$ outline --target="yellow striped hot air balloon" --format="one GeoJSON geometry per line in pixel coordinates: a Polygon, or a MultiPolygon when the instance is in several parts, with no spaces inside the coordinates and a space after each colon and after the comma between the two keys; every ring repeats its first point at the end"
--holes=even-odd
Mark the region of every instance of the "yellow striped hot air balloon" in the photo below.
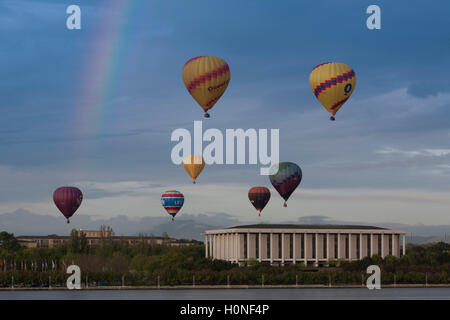
{"type": "Polygon", "coordinates": [[[332,115],[329,120],[335,120],[335,114],[350,97],[356,85],[356,76],[354,70],[344,63],[328,62],[316,66],[312,71],[310,75],[310,84],[315,96],[320,102],[332,115]]]}
{"type": "Polygon", "coordinates": [[[224,93],[230,81],[230,70],[228,64],[220,58],[212,56],[201,56],[190,59],[184,66],[182,72],[182,78],[187,89],[192,96],[203,109],[205,112],[204,116],[209,118],[208,110],[211,109],[224,93]]]}
{"type": "Polygon", "coordinates": [[[189,155],[185,157],[184,158],[182,162],[185,170],[193,180],[194,185],[196,183],[196,179],[202,171],[205,165],[205,163],[204,158],[200,155],[189,155]]]}

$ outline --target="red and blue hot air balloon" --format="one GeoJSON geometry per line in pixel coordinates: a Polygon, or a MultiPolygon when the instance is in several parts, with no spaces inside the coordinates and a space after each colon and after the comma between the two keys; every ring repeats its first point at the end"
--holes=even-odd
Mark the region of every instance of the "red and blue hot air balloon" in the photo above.
{"type": "Polygon", "coordinates": [[[270,191],[268,188],[264,187],[260,187],[256,186],[258,187],[253,187],[249,190],[248,195],[249,199],[252,204],[257,210],[259,213],[259,217],[261,212],[266,205],[270,199],[270,191]]]}
{"type": "Polygon", "coordinates": [[[269,177],[271,182],[274,187],[285,201],[283,207],[288,207],[286,202],[290,196],[294,191],[300,183],[302,178],[302,172],[300,168],[297,164],[290,162],[280,162],[272,167],[269,177]]]}
{"type": "Polygon", "coordinates": [[[178,191],[174,190],[170,190],[163,193],[161,197],[161,201],[162,205],[166,210],[172,217],[172,221],[173,221],[175,216],[179,211],[182,207],[184,203],[184,198],[183,194],[178,191]]]}
{"type": "Polygon", "coordinates": [[[57,207],[66,218],[68,223],[70,223],[69,219],[75,212],[81,204],[83,197],[82,191],[75,187],[65,186],[66,187],[61,187],[55,190],[53,194],[53,198],[54,202],[57,207]]]}

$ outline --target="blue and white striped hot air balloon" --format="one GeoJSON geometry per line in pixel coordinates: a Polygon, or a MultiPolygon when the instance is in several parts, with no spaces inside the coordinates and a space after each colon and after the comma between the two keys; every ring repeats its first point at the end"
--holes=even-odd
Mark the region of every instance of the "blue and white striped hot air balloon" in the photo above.
{"type": "Polygon", "coordinates": [[[163,193],[161,197],[161,201],[162,205],[166,210],[172,217],[172,221],[173,221],[175,216],[179,211],[182,207],[184,203],[184,198],[183,194],[178,191],[174,190],[170,190],[163,193]]]}

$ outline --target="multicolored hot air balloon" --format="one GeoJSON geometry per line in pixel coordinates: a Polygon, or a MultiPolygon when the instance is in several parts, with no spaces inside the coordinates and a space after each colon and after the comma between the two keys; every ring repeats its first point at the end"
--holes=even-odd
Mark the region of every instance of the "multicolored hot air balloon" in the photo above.
{"type": "Polygon", "coordinates": [[[285,201],[283,207],[288,207],[286,202],[290,196],[294,191],[300,183],[302,178],[302,172],[300,168],[297,164],[290,162],[281,162],[272,166],[271,171],[269,177],[271,182],[274,187],[285,201]]]}
{"type": "Polygon", "coordinates": [[[249,190],[248,195],[250,201],[259,213],[259,215],[270,199],[270,191],[269,189],[265,187],[261,187],[257,186],[258,187],[253,187],[249,190]]]}
{"type": "Polygon", "coordinates": [[[170,190],[165,192],[164,192],[161,197],[161,201],[162,205],[166,210],[172,217],[172,221],[173,221],[175,216],[179,211],[182,207],[184,203],[184,198],[183,194],[178,191],[174,190],[170,190]]]}
{"type": "Polygon", "coordinates": [[[203,109],[205,113],[204,115],[207,119],[210,115],[207,113],[221,97],[227,88],[230,80],[230,70],[228,64],[220,58],[212,56],[199,56],[191,59],[185,63],[182,72],[182,78],[187,89],[192,96],[203,109]]]}
{"type": "Polygon", "coordinates": [[[189,155],[183,158],[183,166],[186,172],[190,175],[193,180],[194,185],[196,183],[196,179],[202,171],[205,165],[205,162],[203,157],[199,155],[189,155]]]}
{"type": "Polygon", "coordinates": [[[81,204],[83,197],[82,191],[75,187],[65,186],[67,187],[61,187],[55,190],[53,194],[53,199],[56,206],[67,219],[67,223],[70,223],[69,219],[75,212],[81,204]]]}
{"type": "Polygon", "coordinates": [[[329,120],[335,120],[335,114],[350,97],[356,85],[356,75],[353,69],[344,63],[329,62],[323,63],[315,67],[310,74],[310,84],[315,96],[319,101],[332,115],[329,120]]]}

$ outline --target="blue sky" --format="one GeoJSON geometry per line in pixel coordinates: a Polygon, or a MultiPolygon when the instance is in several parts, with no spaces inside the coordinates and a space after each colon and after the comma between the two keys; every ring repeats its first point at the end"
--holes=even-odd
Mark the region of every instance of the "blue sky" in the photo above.
{"type": "Polygon", "coordinates": [[[180,214],[225,212],[248,221],[259,219],[247,198],[247,190],[254,185],[270,186],[269,179],[259,175],[258,166],[213,166],[205,168],[197,185],[193,187],[183,169],[171,164],[171,131],[179,127],[193,130],[193,120],[202,120],[202,111],[187,92],[181,79],[181,68],[189,58],[200,55],[215,55],[227,60],[231,70],[231,82],[225,94],[211,112],[212,118],[203,121],[203,128],[280,128],[280,160],[299,163],[305,179],[291,198],[287,209],[281,208],[282,201],[273,188],[271,201],[262,214],[267,221],[294,220],[302,216],[318,215],[370,223],[379,221],[419,224],[448,224],[450,199],[450,116],[450,26],[448,1],[225,1],[141,1],[132,5],[130,1],[1,0],[0,5],[0,31],[2,47],[0,53],[0,213],[22,208],[44,214],[58,214],[51,200],[52,190],[61,185],[77,185],[84,191],[85,199],[77,214],[107,217],[123,214],[131,216],[158,216],[166,214],[160,206],[159,197],[164,190],[176,189],[184,193],[187,200],[180,214]],[[328,121],[328,115],[315,98],[309,86],[309,73],[314,66],[327,60],[348,63],[357,73],[357,85],[352,97],[339,112],[334,123],[328,121]],[[83,29],[70,31],[66,27],[66,7],[72,4],[81,5],[83,29]],[[368,30],[366,9],[371,3],[381,6],[382,30],[368,30]],[[103,63],[95,53],[96,48],[107,48],[105,57],[113,57],[106,77],[96,82],[95,66],[103,63]],[[83,95],[87,86],[94,92],[105,92],[91,97],[83,95]]]}

